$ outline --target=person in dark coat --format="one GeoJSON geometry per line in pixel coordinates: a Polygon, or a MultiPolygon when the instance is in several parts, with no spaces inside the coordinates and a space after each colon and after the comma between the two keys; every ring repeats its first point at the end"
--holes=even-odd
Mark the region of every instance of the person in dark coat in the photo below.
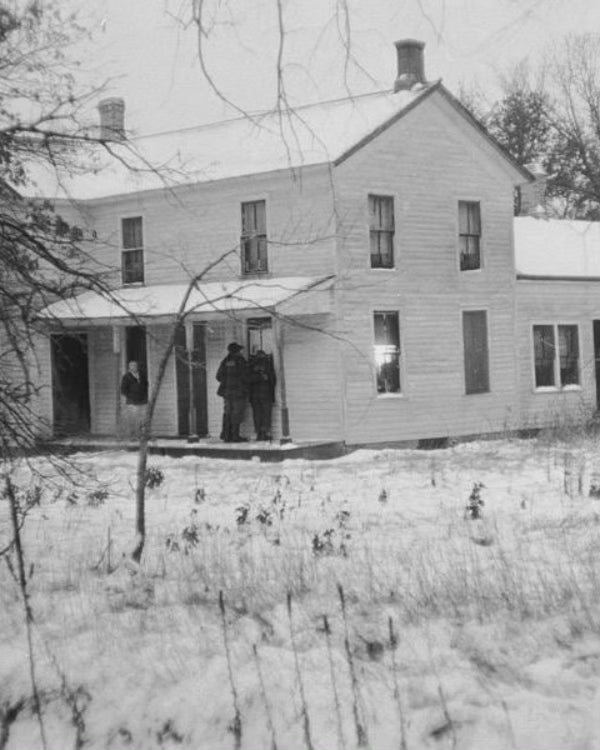
{"type": "Polygon", "coordinates": [[[133,436],[138,436],[144,415],[148,397],[148,385],[147,380],[141,372],[137,361],[130,361],[128,364],[128,370],[122,377],[120,389],[122,395],[125,399],[126,430],[128,435],[133,436]]]}
{"type": "Polygon", "coordinates": [[[220,363],[216,376],[219,383],[217,394],[224,399],[224,405],[222,429],[220,437],[224,442],[245,442],[245,438],[240,437],[240,426],[243,420],[248,398],[248,366],[246,360],[240,353],[243,347],[234,341],[227,346],[228,354],[220,363]]]}
{"type": "Polygon", "coordinates": [[[252,408],[256,437],[258,441],[271,439],[271,414],[275,396],[275,390],[276,378],[271,358],[262,350],[258,350],[251,359],[249,365],[250,372],[249,377],[250,390],[249,397],[252,408]]]}

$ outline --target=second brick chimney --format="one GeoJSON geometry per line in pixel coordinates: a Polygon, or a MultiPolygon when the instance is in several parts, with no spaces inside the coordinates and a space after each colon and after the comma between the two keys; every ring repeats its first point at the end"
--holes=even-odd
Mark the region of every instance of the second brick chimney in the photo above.
{"type": "Polygon", "coordinates": [[[99,102],[98,107],[100,118],[100,138],[104,140],[123,140],[126,138],[125,129],[125,103],[123,99],[118,97],[110,97],[99,102]]]}
{"type": "Polygon", "coordinates": [[[394,85],[394,92],[409,89],[416,83],[425,83],[424,60],[424,42],[412,39],[405,39],[395,42],[397,54],[397,74],[394,85]]]}

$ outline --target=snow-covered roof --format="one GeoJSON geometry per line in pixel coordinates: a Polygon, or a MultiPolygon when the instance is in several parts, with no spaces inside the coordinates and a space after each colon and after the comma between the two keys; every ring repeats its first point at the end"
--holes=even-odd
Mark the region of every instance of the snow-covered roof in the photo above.
{"type": "MultiPolygon", "coordinates": [[[[186,313],[209,315],[216,313],[229,314],[248,310],[258,312],[273,309],[284,303],[292,303],[298,299],[308,301],[301,313],[324,312],[323,302],[328,307],[327,295],[314,296],[330,289],[333,282],[333,277],[284,277],[261,280],[240,280],[221,282],[200,283],[192,291],[185,308],[186,313]]],[[[76,297],[51,304],[40,313],[41,318],[65,321],[126,320],[132,317],[147,318],[172,317],[178,313],[188,287],[187,284],[162,285],[121,287],[108,295],[87,291],[76,297]]]]}
{"type": "Polygon", "coordinates": [[[77,175],[62,175],[59,181],[53,169],[43,170],[39,164],[30,164],[29,168],[34,184],[30,192],[41,197],[86,200],[164,187],[168,184],[195,183],[335,161],[366,138],[411,107],[438,86],[440,82],[418,86],[397,92],[385,91],[303,106],[281,112],[273,111],[180,130],[133,138],[127,144],[114,146],[114,151],[129,163],[134,162],[142,169],[137,172],[128,168],[118,160],[99,152],[83,157],[77,175]],[[148,164],[160,169],[162,177],[148,169],[148,164]]]}
{"type": "Polygon", "coordinates": [[[600,278],[600,222],[522,217],[516,217],[514,221],[515,255],[517,276],[529,277],[570,278],[600,278]]]}

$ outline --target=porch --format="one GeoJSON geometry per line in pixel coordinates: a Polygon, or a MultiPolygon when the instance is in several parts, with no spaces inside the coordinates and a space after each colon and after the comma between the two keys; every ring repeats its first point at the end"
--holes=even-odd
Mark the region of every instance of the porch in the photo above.
{"type": "MultiPolygon", "coordinates": [[[[125,287],[112,293],[115,299],[91,292],[52,305],[42,313],[50,328],[51,388],[46,390],[52,403],[48,404],[53,438],[82,445],[106,443],[123,447],[123,402],[118,386],[129,361],[136,360],[151,389],[156,381],[161,383],[152,423],[153,441],[164,438],[169,442],[155,449],[174,451],[207,450],[210,456],[223,447],[227,456],[232,452],[215,438],[221,431],[223,400],[217,396],[216,371],[230,341],[241,343],[248,358],[261,348],[271,356],[278,381],[272,419],[273,444],[239,443],[242,458],[251,455],[273,456],[283,443],[293,442],[293,446],[325,445],[342,441],[341,407],[338,383],[330,376],[338,370],[338,350],[331,342],[333,278],[316,279],[303,277],[200,284],[182,315],[181,307],[186,288],[179,285],[125,287]],[[159,364],[174,336],[174,346],[164,368],[159,364]]],[[[240,434],[250,440],[255,436],[249,404],[240,434]]]]}
{"type": "MultiPolygon", "coordinates": [[[[215,438],[203,438],[193,442],[184,439],[172,438],[154,438],[149,441],[148,454],[175,457],[192,457],[237,460],[257,460],[261,462],[279,462],[289,459],[322,460],[336,458],[348,452],[343,441],[307,441],[299,443],[289,443],[249,441],[245,443],[226,444],[215,438]]],[[[138,451],[138,442],[132,439],[122,439],[100,436],[57,438],[44,443],[41,447],[49,451],[69,454],[79,452],[122,451],[133,452],[138,451]]]]}

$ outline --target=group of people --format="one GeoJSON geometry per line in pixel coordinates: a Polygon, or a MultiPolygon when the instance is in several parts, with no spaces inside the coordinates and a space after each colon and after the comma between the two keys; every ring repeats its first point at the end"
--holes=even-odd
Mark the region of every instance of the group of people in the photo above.
{"type": "MultiPolygon", "coordinates": [[[[219,382],[217,394],[224,399],[224,405],[221,438],[224,442],[245,442],[240,433],[240,426],[244,419],[247,403],[251,404],[257,441],[271,440],[271,416],[275,393],[276,378],[271,358],[263,350],[259,350],[247,361],[241,353],[243,347],[234,341],[227,346],[228,354],[220,363],[216,377],[219,382]]],[[[121,393],[125,400],[125,432],[130,436],[138,436],[143,421],[148,397],[148,383],[137,362],[131,361],[121,381],[121,393]]]]}
{"type": "Polygon", "coordinates": [[[240,427],[244,418],[247,402],[251,404],[257,441],[271,440],[271,415],[275,394],[276,378],[271,358],[263,350],[259,350],[247,361],[241,353],[243,347],[234,341],[227,346],[228,355],[220,362],[216,377],[219,382],[217,394],[224,399],[223,421],[220,438],[225,442],[246,442],[240,434],[240,427]]]}

